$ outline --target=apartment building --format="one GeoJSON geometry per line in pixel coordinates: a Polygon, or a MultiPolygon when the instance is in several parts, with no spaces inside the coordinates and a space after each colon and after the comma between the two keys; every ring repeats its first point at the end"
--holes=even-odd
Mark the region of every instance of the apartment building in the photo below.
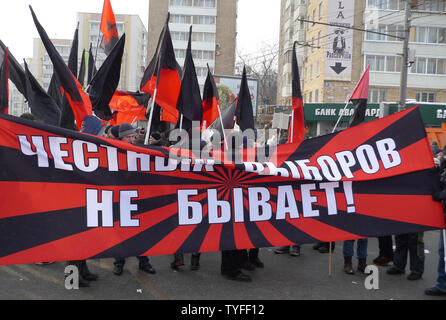
{"type": "Polygon", "coordinates": [[[169,26],[171,33],[176,58],[181,67],[184,63],[190,26],[193,25],[192,46],[192,52],[200,86],[204,84],[207,74],[207,64],[211,69],[212,73],[220,75],[234,75],[235,65],[236,39],[237,0],[150,0],[149,5],[148,55],[149,60],[153,57],[161,31],[165,22],[168,12],[170,12],[169,26]]]}
{"type": "MultiPolygon", "coordinates": [[[[405,11],[405,0],[340,0],[336,1],[318,0],[282,0],[281,36],[280,47],[282,60],[279,64],[281,80],[278,93],[280,103],[290,105],[291,81],[289,74],[291,39],[299,42],[298,56],[303,57],[300,64],[304,103],[345,103],[348,99],[365,68],[370,64],[370,83],[369,102],[374,103],[399,101],[403,46],[405,11]],[[342,28],[338,26],[348,27],[353,26],[359,29],[366,29],[374,33],[342,28]],[[300,21],[303,17],[307,22],[300,21]]],[[[446,7],[445,0],[412,0],[409,52],[410,61],[408,78],[407,99],[423,102],[446,102],[446,7]]]]}
{"type": "MultiPolygon", "coordinates": [[[[135,91],[139,90],[140,82],[147,64],[146,53],[147,55],[147,31],[139,16],[135,15],[115,15],[119,36],[126,34],[126,41],[122,63],[121,72],[121,77],[118,90],[135,91]]],[[[79,23],[79,50],[78,54],[79,62],[79,66],[82,58],[82,53],[84,49],[88,52],[91,43],[93,53],[96,57],[96,67],[99,69],[106,57],[101,44],[102,35],[99,31],[101,17],[101,13],[77,13],[77,20],[79,23]]],[[[40,38],[35,38],[34,42],[32,71],[36,78],[46,90],[48,88],[53,72],[53,66],[40,38]]],[[[67,63],[70,54],[72,43],[72,39],[52,39],[53,44],[67,63]]]]}

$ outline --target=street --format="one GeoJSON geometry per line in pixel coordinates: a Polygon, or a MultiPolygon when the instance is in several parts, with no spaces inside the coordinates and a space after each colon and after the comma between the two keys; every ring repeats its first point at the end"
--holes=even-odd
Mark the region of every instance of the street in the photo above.
{"type": "MultiPolygon", "coordinates": [[[[252,283],[241,283],[223,278],[220,274],[220,264],[221,256],[219,252],[201,254],[201,268],[197,271],[190,271],[190,254],[185,255],[185,265],[180,272],[170,269],[171,256],[157,256],[149,258],[157,272],[154,276],[138,271],[138,263],[135,257],[128,258],[122,276],[113,275],[113,259],[89,260],[88,264],[92,272],[99,274],[99,281],[91,283],[90,287],[77,290],[66,290],[64,283],[64,273],[65,263],[61,262],[45,265],[17,265],[0,267],[0,281],[4,290],[0,290],[0,299],[5,300],[165,300],[229,300],[233,301],[256,300],[397,300],[442,299],[424,295],[424,289],[435,285],[438,257],[437,248],[440,231],[425,232],[425,245],[426,255],[425,272],[422,279],[417,281],[410,281],[406,279],[407,274],[393,276],[385,274],[386,267],[379,267],[379,290],[366,290],[364,283],[366,276],[362,274],[348,275],[343,272],[342,242],[336,243],[332,264],[332,275],[329,276],[329,254],[322,254],[312,249],[312,244],[303,245],[300,257],[293,257],[287,254],[276,255],[273,248],[263,248],[260,252],[260,258],[265,264],[265,268],[245,272],[253,277],[252,283]]],[[[368,264],[378,255],[378,240],[371,238],[368,247],[368,264]]],[[[354,269],[358,263],[354,258],[354,269]]]]}

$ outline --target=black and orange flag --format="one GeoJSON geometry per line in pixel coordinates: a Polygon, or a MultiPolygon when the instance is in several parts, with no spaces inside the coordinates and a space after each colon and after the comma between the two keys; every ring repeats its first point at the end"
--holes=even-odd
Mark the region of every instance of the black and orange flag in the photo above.
{"type": "Polygon", "coordinates": [[[114,15],[110,0],[104,0],[102,16],[101,20],[100,29],[103,35],[103,39],[105,44],[104,48],[105,54],[109,55],[119,39],[116,22],[115,15],[114,15]]]}
{"type": "Polygon", "coordinates": [[[126,38],[124,34],[107,57],[92,80],[89,87],[89,93],[94,113],[101,119],[107,121],[111,119],[113,115],[110,109],[109,104],[119,84],[120,78],[122,59],[124,51],[125,41],[126,38]]]}
{"type": "Polygon", "coordinates": [[[123,123],[133,123],[142,120],[146,120],[146,110],[150,99],[150,95],[146,93],[134,92],[128,92],[116,90],[109,104],[110,108],[114,111],[113,114],[113,118],[110,122],[111,125],[119,125],[123,123]]]}
{"type": "Polygon", "coordinates": [[[239,94],[238,95],[236,109],[236,122],[242,131],[249,129],[255,129],[253,109],[251,94],[249,89],[246,71],[246,67],[244,67],[242,77],[239,94]]]}
{"type": "Polygon", "coordinates": [[[206,122],[206,127],[210,126],[213,122],[219,118],[219,110],[220,100],[218,90],[214,79],[208,64],[208,72],[206,80],[204,85],[203,92],[203,99],[202,103],[203,107],[203,123],[206,122]]]}
{"type": "Polygon", "coordinates": [[[369,88],[369,72],[370,66],[368,66],[362,76],[360,80],[355,88],[350,100],[355,106],[355,111],[349,123],[349,127],[353,127],[365,121],[365,114],[367,107],[368,96],[369,88]]]}
{"type": "Polygon", "coordinates": [[[8,71],[9,67],[8,56],[8,49],[7,47],[4,56],[3,61],[0,68],[0,113],[8,114],[9,98],[9,76],[8,71]]]}
{"type": "Polygon", "coordinates": [[[192,40],[192,25],[189,32],[189,38],[183,70],[183,75],[179,97],[178,96],[177,108],[181,115],[178,120],[177,127],[181,127],[183,129],[188,130],[192,128],[192,122],[198,122],[201,124],[203,117],[203,111],[200,88],[192,55],[192,50],[191,46],[192,40]]]}
{"type": "Polygon", "coordinates": [[[290,128],[288,138],[288,143],[299,143],[305,139],[305,134],[306,130],[305,125],[303,105],[303,101],[301,89],[300,78],[298,65],[296,53],[296,48],[297,42],[295,42],[293,47],[292,70],[292,115],[290,128]]]}
{"type": "Polygon", "coordinates": [[[170,32],[168,24],[170,15],[168,14],[165,25],[162,31],[158,44],[157,52],[146,70],[144,77],[141,84],[141,91],[151,94],[155,101],[163,110],[163,120],[176,124],[178,120],[179,113],[177,109],[177,103],[181,86],[181,69],[176,60],[170,32]]]}
{"type": "Polygon", "coordinates": [[[31,110],[31,112],[36,118],[44,123],[55,126],[59,126],[61,114],[61,111],[55,100],[43,89],[33,75],[29,72],[28,66],[26,62],[24,62],[25,70],[26,87],[27,95],[28,105],[31,110]]]}
{"type": "Polygon", "coordinates": [[[66,95],[74,114],[76,120],[76,124],[79,130],[85,117],[92,114],[91,102],[87,94],[82,90],[81,86],[60,55],[49,38],[46,32],[39,22],[31,6],[30,7],[31,13],[38,32],[49,56],[54,66],[54,70],[57,74],[63,90],[66,95]]]}

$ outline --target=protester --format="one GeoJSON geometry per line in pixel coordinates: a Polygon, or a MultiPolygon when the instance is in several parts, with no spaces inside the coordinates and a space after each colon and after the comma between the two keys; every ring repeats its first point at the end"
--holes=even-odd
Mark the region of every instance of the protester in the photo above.
{"type": "MultiPolygon", "coordinates": [[[[446,282],[445,259],[444,261],[445,256],[444,249],[445,251],[444,242],[444,229],[440,233],[440,238],[438,248],[439,259],[437,267],[437,278],[435,286],[425,290],[425,295],[436,296],[446,296],[446,282]]],[[[440,171],[441,175],[440,177],[441,191],[437,192],[433,195],[433,200],[438,201],[442,201],[443,205],[443,210],[446,214],[446,171],[444,170],[440,171]]],[[[434,158],[437,170],[440,170],[440,159],[434,158]]]]}
{"type": "Polygon", "coordinates": [[[431,144],[431,148],[434,156],[436,156],[438,153],[442,151],[440,147],[439,146],[437,141],[433,141],[431,144]]]}
{"type": "Polygon", "coordinates": [[[394,257],[393,248],[393,241],[392,236],[384,236],[382,237],[378,237],[379,249],[379,256],[373,260],[373,263],[378,266],[386,266],[391,262],[393,261],[393,255],[394,257]]]}
{"type": "MultiPolygon", "coordinates": [[[[191,150],[191,151],[200,153],[202,149],[206,146],[206,142],[200,138],[199,143],[194,143],[193,139],[194,137],[193,133],[191,128],[187,131],[188,137],[188,143],[182,146],[182,148],[191,150]],[[195,145],[199,146],[200,150],[193,150],[193,148],[195,145]]],[[[179,270],[179,267],[184,266],[184,255],[181,253],[174,253],[174,260],[171,264],[171,268],[175,270],[179,270]]],[[[199,252],[191,253],[191,270],[195,271],[200,268],[200,258],[201,254],[199,252]]],[[[158,132],[152,133],[150,138],[153,144],[164,146],[166,139],[163,138],[162,134],[158,132]]]]}
{"type": "MultiPolygon", "coordinates": [[[[132,126],[131,124],[127,123],[122,123],[115,132],[118,131],[119,140],[128,142],[133,143],[137,135],[137,129],[132,126]]],[[[139,270],[151,274],[155,274],[156,270],[151,265],[147,256],[137,256],[139,263],[139,270]]],[[[118,276],[122,275],[125,263],[125,258],[121,257],[117,257],[119,258],[115,258],[114,267],[113,273],[118,276]]]]}
{"type": "Polygon", "coordinates": [[[278,248],[273,251],[277,254],[280,254],[289,253],[289,255],[294,256],[300,256],[300,249],[301,249],[300,245],[293,245],[291,246],[283,246],[278,248]]]}
{"type": "Polygon", "coordinates": [[[313,249],[318,251],[321,253],[329,253],[330,251],[330,245],[331,247],[331,252],[334,252],[335,246],[335,242],[319,242],[313,246],[313,249]]]}
{"type": "MultiPolygon", "coordinates": [[[[354,254],[354,246],[355,240],[348,240],[344,242],[343,246],[344,264],[344,272],[352,275],[355,273],[353,269],[352,262],[352,258],[354,254]]],[[[365,273],[366,264],[367,252],[368,239],[356,239],[357,245],[356,252],[357,254],[358,264],[357,268],[360,273],[365,273]]]]}
{"type": "Polygon", "coordinates": [[[393,265],[394,266],[387,270],[387,274],[391,275],[404,274],[407,262],[408,254],[409,252],[410,266],[410,273],[407,277],[408,280],[417,280],[421,279],[424,269],[424,260],[425,262],[424,249],[423,232],[420,233],[414,233],[395,235],[395,240],[396,248],[394,254],[393,265]]]}
{"type": "MultiPolygon", "coordinates": [[[[98,275],[91,273],[88,268],[86,260],[78,260],[74,261],[68,261],[66,265],[73,265],[77,267],[79,272],[79,287],[90,287],[90,281],[94,281],[98,280],[98,275]]],[[[92,115],[87,115],[84,119],[82,123],[81,130],[82,133],[94,135],[99,136],[104,136],[105,128],[102,122],[96,117],[92,115]]]]}

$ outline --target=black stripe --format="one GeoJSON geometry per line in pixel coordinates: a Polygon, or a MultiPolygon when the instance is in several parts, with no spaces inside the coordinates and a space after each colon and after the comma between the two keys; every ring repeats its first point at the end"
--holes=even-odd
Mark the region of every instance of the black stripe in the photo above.
{"type": "MultiPolygon", "coordinates": [[[[85,207],[79,207],[70,209],[38,213],[0,219],[0,257],[5,256],[64,238],[90,230],[92,228],[87,228],[87,216],[85,207]]],[[[140,214],[166,206],[177,201],[177,194],[147,199],[143,199],[133,202],[138,205],[139,211],[132,214],[132,218],[137,218],[140,214]]],[[[120,220],[120,212],[119,203],[113,203],[113,221],[116,222],[120,220]]],[[[99,215],[99,224],[101,224],[101,215],[99,215]]]]}

